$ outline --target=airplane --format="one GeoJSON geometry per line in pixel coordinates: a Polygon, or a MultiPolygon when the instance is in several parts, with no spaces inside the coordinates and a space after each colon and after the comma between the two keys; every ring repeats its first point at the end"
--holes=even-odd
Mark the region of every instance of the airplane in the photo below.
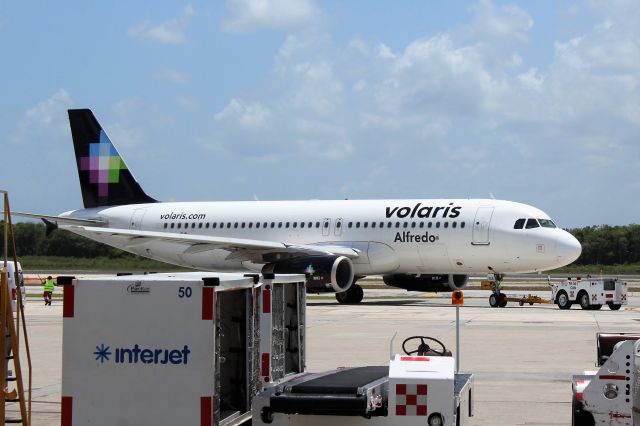
{"type": "Polygon", "coordinates": [[[364,291],[355,281],[369,275],[382,275],[386,284],[405,289],[428,292],[463,289],[470,274],[538,272],[553,269],[572,263],[581,253],[581,245],[571,234],[556,226],[549,216],[541,210],[526,204],[494,199],[332,200],[212,202],[159,202],[145,193],[90,109],[72,109],[68,112],[84,208],[55,216],[24,213],[13,213],[18,216],[42,219],[49,228],[57,227],[141,256],[184,267],[215,271],[247,271],[263,273],[306,273],[310,276],[308,292],[334,292],[339,303],[360,303],[364,291]]]}

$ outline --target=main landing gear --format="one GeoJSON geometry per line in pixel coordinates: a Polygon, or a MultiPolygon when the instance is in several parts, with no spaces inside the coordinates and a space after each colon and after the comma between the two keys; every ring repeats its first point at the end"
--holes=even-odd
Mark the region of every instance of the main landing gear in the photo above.
{"type": "Polygon", "coordinates": [[[336,300],[341,304],[356,304],[361,302],[363,298],[364,293],[362,287],[353,282],[347,291],[343,292],[335,293],[336,300]]]}

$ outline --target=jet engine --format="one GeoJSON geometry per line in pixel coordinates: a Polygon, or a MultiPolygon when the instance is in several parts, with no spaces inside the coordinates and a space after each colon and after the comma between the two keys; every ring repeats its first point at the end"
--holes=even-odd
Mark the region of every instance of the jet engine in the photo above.
{"type": "Polygon", "coordinates": [[[329,291],[340,292],[344,292],[350,288],[354,281],[354,270],[353,265],[350,259],[344,256],[306,256],[280,260],[271,262],[264,265],[261,273],[288,274],[301,274],[306,273],[310,274],[310,280],[308,284],[308,291],[313,292],[325,292],[329,291]]]}
{"type": "Polygon", "coordinates": [[[396,287],[405,289],[411,291],[434,292],[447,292],[455,290],[460,290],[466,287],[468,280],[468,275],[445,274],[439,275],[422,275],[400,274],[384,275],[383,280],[385,284],[396,287]]]}

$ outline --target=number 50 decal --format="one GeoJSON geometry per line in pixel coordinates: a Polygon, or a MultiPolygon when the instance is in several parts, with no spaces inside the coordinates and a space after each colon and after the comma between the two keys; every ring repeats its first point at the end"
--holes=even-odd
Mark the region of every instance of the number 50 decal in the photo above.
{"type": "Polygon", "coordinates": [[[178,297],[181,298],[190,298],[192,295],[192,288],[190,287],[179,287],[178,293],[178,297]]]}

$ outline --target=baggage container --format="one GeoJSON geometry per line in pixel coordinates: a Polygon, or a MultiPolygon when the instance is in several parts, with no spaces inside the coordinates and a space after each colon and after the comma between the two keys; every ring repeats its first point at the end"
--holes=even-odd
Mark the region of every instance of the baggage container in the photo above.
{"type": "MultiPolygon", "coordinates": [[[[64,285],[62,399],[62,425],[88,424],[101,425],[127,424],[146,425],[169,424],[225,425],[240,424],[249,419],[252,399],[263,387],[260,368],[262,284],[257,276],[198,272],[194,273],[136,275],[79,279],[59,278],[58,283],[64,285]]],[[[304,275],[274,277],[268,281],[272,287],[290,285],[304,292],[304,275]]],[[[283,347],[272,345],[271,357],[287,359],[280,351],[283,347]]],[[[304,351],[299,366],[304,367],[304,351]]],[[[290,319],[300,314],[288,314],[290,319]]]]}

